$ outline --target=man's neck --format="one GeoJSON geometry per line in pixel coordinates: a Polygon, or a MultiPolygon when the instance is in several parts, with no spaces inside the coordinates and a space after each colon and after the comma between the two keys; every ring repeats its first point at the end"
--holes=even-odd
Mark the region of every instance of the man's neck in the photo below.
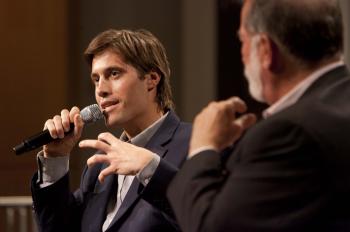
{"type": "Polygon", "coordinates": [[[129,139],[133,138],[134,137],[143,131],[159,119],[164,115],[164,112],[157,107],[157,108],[145,114],[141,115],[131,123],[128,124],[123,127],[126,134],[129,139]]]}
{"type": "Polygon", "coordinates": [[[286,108],[292,105],[298,101],[311,85],[329,71],[344,64],[341,60],[335,62],[329,63],[327,64],[317,68],[317,69],[310,73],[301,81],[280,98],[275,102],[268,108],[262,113],[265,118],[277,113],[286,108]]]}
{"type": "Polygon", "coordinates": [[[270,101],[267,102],[271,105],[280,99],[289,92],[296,86],[317,70],[327,65],[337,61],[339,60],[338,56],[337,58],[329,59],[325,60],[316,64],[311,67],[302,69],[300,67],[291,65],[282,75],[280,75],[273,77],[274,83],[271,88],[274,88],[270,91],[271,95],[272,96],[269,96],[270,101]]]}

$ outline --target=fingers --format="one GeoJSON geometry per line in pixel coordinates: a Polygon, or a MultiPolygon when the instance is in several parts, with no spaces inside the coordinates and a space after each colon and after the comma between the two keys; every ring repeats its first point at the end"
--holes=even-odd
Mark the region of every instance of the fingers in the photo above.
{"type": "Polygon", "coordinates": [[[102,141],[108,144],[113,144],[119,142],[120,140],[115,137],[115,136],[108,132],[104,132],[106,133],[100,133],[98,136],[98,140],[102,141]]]}
{"type": "Polygon", "coordinates": [[[63,128],[65,132],[68,132],[70,129],[70,122],[69,111],[67,109],[63,109],[61,112],[61,119],[63,128]]]}
{"type": "Polygon", "coordinates": [[[84,123],[81,118],[80,115],[80,111],[78,107],[74,106],[74,108],[73,106],[69,112],[69,116],[68,114],[69,121],[74,123],[74,136],[80,138],[81,136],[84,123]]]}
{"type": "Polygon", "coordinates": [[[227,144],[227,146],[234,143],[236,140],[240,138],[244,131],[250,127],[250,126],[254,125],[256,121],[256,117],[255,115],[250,113],[251,114],[247,114],[243,115],[237,119],[232,122],[232,131],[234,131],[234,133],[232,133],[232,141],[229,141],[231,142],[227,144]]]}
{"type": "Polygon", "coordinates": [[[98,177],[99,180],[102,184],[104,181],[105,177],[107,177],[109,175],[114,174],[116,170],[115,170],[114,166],[113,168],[111,164],[110,166],[109,166],[101,171],[98,177]]]}
{"type": "Polygon", "coordinates": [[[87,160],[87,164],[89,168],[98,163],[105,163],[109,164],[110,166],[109,166],[101,171],[98,177],[99,180],[102,184],[104,181],[105,177],[109,175],[114,173],[114,169],[111,165],[110,164],[110,160],[108,156],[106,155],[94,155],[87,160]]]}
{"type": "Polygon", "coordinates": [[[51,137],[55,139],[59,137],[58,136],[55,125],[52,119],[50,119],[46,121],[44,126],[44,130],[47,129],[50,133],[51,137]]]}
{"type": "Polygon", "coordinates": [[[105,163],[110,164],[110,161],[108,156],[106,155],[102,155],[96,154],[94,155],[87,160],[87,163],[88,167],[92,167],[94,165],[98,163],[105,163]]]}
{"type": "Polygon", "coordinates": [[[194,121],[190,146],[190,151],[192,151],[202,147],[209,146],[218,150],[220,150],[234,143],[242,134],[246,129],[255,123],[256,117],[252,114],[245,114],[247,110],[247,107],[244,101],[237,97],[232,97],[226,100],[211,103],[197,115],[194,121]],[[240,114],[244,114],[241,116],[237,116],[240,114]]]}
{"type": "Polygon", "coordinates": [[[235,111],[234,112],[244,113],[245,111],[246,113],[247,107],[244,101],[237,97],[232,97],[228,99],[224,101],[223,100],[223,104],[227,105],[229,107],[233,107],[231,108],[235,111]]]}
{"type": "Polygon", "coordinates": [[[81,114],[76,114],[74,117],[74,135],[75,137],[80,138],[81,137],[84,125],[84,123],[80,115],[81,114]]]}
{"type": "Polygon", "coordinates": [[[232,119],[234,119],[237,112],[239,113],[243,113],[247,111],[247,107],[244,101],[237,97],[231,97],[231,98],[221,101],[216,102],[212,102],[204,109],[203,109],[201,113],[202,113],[207,110],[208,111],[212,110],[223,113],[224,114],[228,117],[232,117],[232,119]]]}
{"type": "Polygon", "coordinates": [[[61,116],[57,115],[55,117],[54,115],[53,121],[55,128],[58,138],[64,138],[64,131],[63,127],[62,120],[61,116]]]}
{"type": "Polygon", "coordinates": [[[237,119],[236,119],[234,123],[241,127],[243,131],[247,129],[256,123],[257,119],[255,115],[251,113],[247,114],[246,114],[242,116],[237,119]]]}
{"type": "Polygon", "coordinates": [[[74,106],[75,107],[72,107],[70,112],[69,113],[69,119],[72,123],[74,120],[75,115],[80,114],[80,111],[78,107],[74,106]]]}
{"type": "Polygon", "coordinates": [[[103,151],[103,152],[108,153],[110,150],[110,145],[102,141],[98,140],[83,140],[79,143],[79,147],[82,148],[92,148],[103,151]]]}
{"type": "Polygon", "coordinates": [[[61,139],[65,137],[65,132],[69,132],[70,128],[70,122],[74,122],[77,128],[75,134],[80,135],[81,135],[82,127],[83,127],[83,123],[80,117],[78,117],[80,112],[78,107],[73,107],[70,112],[66,109],[63,109],[60,114],[61,115],[56,115],[51,119],[50,119],[45,122],[44,129],[48,129],[52,138],[57,139],[55,138],[59,138],[61,139]]]}

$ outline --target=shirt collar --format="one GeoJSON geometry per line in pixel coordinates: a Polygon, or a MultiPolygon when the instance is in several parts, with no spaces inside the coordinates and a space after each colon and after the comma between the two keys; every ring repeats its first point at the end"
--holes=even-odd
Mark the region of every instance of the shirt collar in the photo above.
{"type": "MultiPolygon", "coordinates": [[[[156,121],[144,130],[130,140],[131,143],[137,146],[144,147],[156,132],[162,124],[165,119],[169,113],[169,111],[161,117],[156,121]]],[[[123,141],[128,141],[128,137],[126,135],[125,131],[121,134],[120,139],[123,141]]]]}
{"type": "Polygon", "coordinates": [[[263,117],[266,118],[281,111],[297,102],[306,90],[318,79],[324,74],[329,71],[344,64],[343,61],[337,61],[326,65],[312,73],[302,81],[299,83],[291,90],[276,102],[270,106],[270,107],[263,111],[263,117]]]}

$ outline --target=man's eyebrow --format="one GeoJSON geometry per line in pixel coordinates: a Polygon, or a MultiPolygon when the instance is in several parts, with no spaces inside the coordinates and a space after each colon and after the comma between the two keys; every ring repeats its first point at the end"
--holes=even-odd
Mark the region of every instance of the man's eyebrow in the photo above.
{"type": "Polygon", "coordinates": [[[93,73],[93,71],[90,75],[90,77],[91,79],[99,75],[97,73],[93,73]]]}
{"type": "MultiPolygon", "coordinates": [[[[117,71],[124,72],[125,70],[125,68],[115,65],[111,65],[113,66],[109,66],[103,70],[103,73],[108,73],[114,70],[119,70],[117,71]]],[[[93,71],[90,75],[91,78],[95,76],[96,76],[100,75],[98,74],[94,72],[93,71]]]]}
{"type": "Polygon", "coordinates": [[[114,66],[110,66],[105,69],[105,71],[109,72],[113,70],[117,70],[121,71],[125,69],[123,68],[122,67],[113,65],[114,66]]]}

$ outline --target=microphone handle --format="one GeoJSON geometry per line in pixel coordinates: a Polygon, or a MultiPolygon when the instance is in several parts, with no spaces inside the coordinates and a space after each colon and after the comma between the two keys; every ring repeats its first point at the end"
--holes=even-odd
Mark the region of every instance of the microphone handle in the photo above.
{"type": "MultiPolygon", "coordinates": [[[[48,129],[46,129],[39,133],[32,136],[27,139],[26,139],[21,143],[13,148],[14,151],[16,155],[20,155],[26,152],[33,150],[51,142],[60,139],[58,138],[56,139],[52,138],[50,134],[48,129]]],[[[74,123],[70,123],[70,129],[69,131],[64,133],[66,135],[65,136],[69,134],[73,131],[74,131],[74,123]]]]}

